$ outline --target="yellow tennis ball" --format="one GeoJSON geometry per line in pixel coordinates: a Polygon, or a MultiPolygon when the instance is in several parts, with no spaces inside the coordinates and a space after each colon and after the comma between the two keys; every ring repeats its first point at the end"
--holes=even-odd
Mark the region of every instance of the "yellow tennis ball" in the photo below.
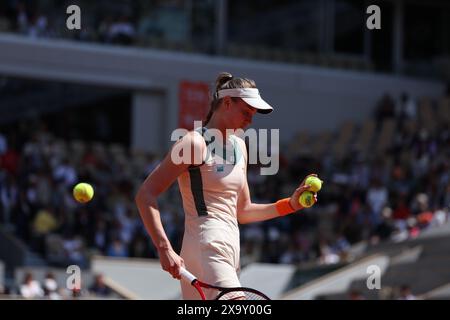
{"type": "Polygon", "coordinates": [[[86,183],[78,183],[73,189],[73,195],[76,200],[77,201],[81,203],[85,203],[90,201],[93,197],[94,196],[94,192],[93,188],[90,184],[86,183]]]}
{"type": "Polygon", "coordinates": [[[314,176],[310,176],[305,180],[305,184],[311,186],[309,189],[309,191],[316,192],[320,191],[322,187],[323,181],[318,178],[314,176]]]}
{"type": "Polygon", "coordinates": [[[306,191],[302,193],[299,198],[299,202],[302,207],[307,208],[311,207],[315,204],[314,193],[309,191],[306,191]]]}

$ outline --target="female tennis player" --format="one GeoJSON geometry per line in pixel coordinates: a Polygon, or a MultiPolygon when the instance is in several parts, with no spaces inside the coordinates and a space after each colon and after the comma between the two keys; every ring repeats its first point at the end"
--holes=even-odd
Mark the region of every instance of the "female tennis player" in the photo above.
{"type": "MultiPolygon", "coordinates": [[[[240,247],[238,223],[244,224],[263,221],[283,216],[303,209],[298,200],[301,194],[309,188],[303,181],[290,197],[270,204],[252,204],[247,179],[247,154],[245,141],[233,134],[227,136],[227,129],[245,129],[251,122],[253,116],[256,112],[266,114],[272,112],[273,108],[261,98],[254,81],[246,78],[234,78],[230,73],[221,73],[216,80],[216,88],[209,113],[203,127],[189,132],[174,145],[179,149],[190,150],[190,160],[180,164],[173,160],[173,155],[170,151],[163,160],[150,174],[139,189],[135,200],[144,224],[158,252],[162,268],[175,278],[180,279],[180,268],[185,268],[204,282],[223,287],[240,287],[238,276],[240,265],[240,247]],[[163,228],[157,203],[158,196],[165,192],[177,178],[182,197],[185,214],[185,232],[180,256],[174,251],[163,228]],[[204,138],[210,128],[218,130],[223,134],[223,148],[234,149],[229,161],[220,161],[218,154],[208,152],[208,139],[204,138]]],[[[195,289],[188,283],[181,281],[182,298],[191,300],[200,298],[195,289]]],[[[213,288],[205,291],[208,299],[213,299],[217,293],[213,288]]]]}

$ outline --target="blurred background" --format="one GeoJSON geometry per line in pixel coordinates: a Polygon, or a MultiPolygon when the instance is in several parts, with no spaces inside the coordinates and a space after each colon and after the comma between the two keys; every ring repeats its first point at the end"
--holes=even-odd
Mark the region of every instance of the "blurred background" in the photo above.
{"type": "MultiPolygon", "coordinates": [[[[276,176],[260,176],[258,165],[249,166],[248,179],[254,202],[267,203],[289,195],[305,174],[317,173],[325,183],[316,206],[297,214],[267,222],[241,226],[242,284],[261,290],[274,299],[449,299],[450,293],[450,5],[449,1],[279,0],[240,1],[232,0],[149,1],[139,0],[78,1],[52,0],[1,0],[0,5],[0,299],[180,299],[179,283],[161,270],[154,247],[141,222],[134,200],[136,190],[171,146],[170,133],[178,127],[192,128],[193,119],[202,119],[208,109],[209,92],[219,71],[255,80],[264,98],[276,108],[270,116],[255,115],[253,128],[280,129],[280,170],[276,176]],[[74,202],[72,188],[79,181],[91,183],[95,190],[94,200],[84,205],[74,202]],[[81,30],[68,30],[66,8],[73,3],[81,8],[81,30]],[[367,6],[375,4],[381,8],[381,30],[367,30],[367,6]],[[68,265],[78,265],[82,272],[81,289],[69,290],[66,285],[68,265]],[[368,267],[378,266],[381,276],[381,288],[372,290],[367,288],[368,267]]],[[[181,249],[184,215],[176,183],[160,200],[163,225],[176,251],[181,249]]]]}

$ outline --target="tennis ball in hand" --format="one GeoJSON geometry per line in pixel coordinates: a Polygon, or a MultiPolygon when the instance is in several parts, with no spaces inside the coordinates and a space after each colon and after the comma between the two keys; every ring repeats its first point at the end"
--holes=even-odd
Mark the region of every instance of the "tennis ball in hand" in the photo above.
{"type": "Polygon", "coordinates": [[[305,185],[310,185],[309,191],[316,192],[320,191],[321,190],[323,181],[321,180],[317,177],[313,176],[309,176],[305,181],[305,185]]]}
{"type": "Polygon", "coordinates": [[[311,207],[315,204],[314,193],[309,191],[306,191],[302,193],[299,198],[299,202],[302,207],[307,208],[311,207]]]}
{"type": "Polygon", "coordinates": [[[73,191],[73,195],[76,200],[77,201],[81,203],[85,203],[90,201],[93,197],[94,196],[94,192],[93,188],[90,184],[86,183],[79,183],[74,187],[73,191]]]}

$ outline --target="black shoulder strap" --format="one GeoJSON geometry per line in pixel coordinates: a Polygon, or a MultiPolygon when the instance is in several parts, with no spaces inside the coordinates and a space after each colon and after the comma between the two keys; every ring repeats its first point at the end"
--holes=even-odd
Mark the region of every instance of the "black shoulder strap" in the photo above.
{"type": "MultiPolygon", "coordinates": [[[[200,127],[194,130],[194,131],[198,132],[203,138],[205,141],[206,147],[208,147],[211,142],[206,140],[204,135],[207,130],[207,128],[205,127],[200,127]]],[[[196,168],[201,166],[206,163],[205,162],[203,159],[202,162],[200,165],[190,165],[188,169],[196,168]]]]}

